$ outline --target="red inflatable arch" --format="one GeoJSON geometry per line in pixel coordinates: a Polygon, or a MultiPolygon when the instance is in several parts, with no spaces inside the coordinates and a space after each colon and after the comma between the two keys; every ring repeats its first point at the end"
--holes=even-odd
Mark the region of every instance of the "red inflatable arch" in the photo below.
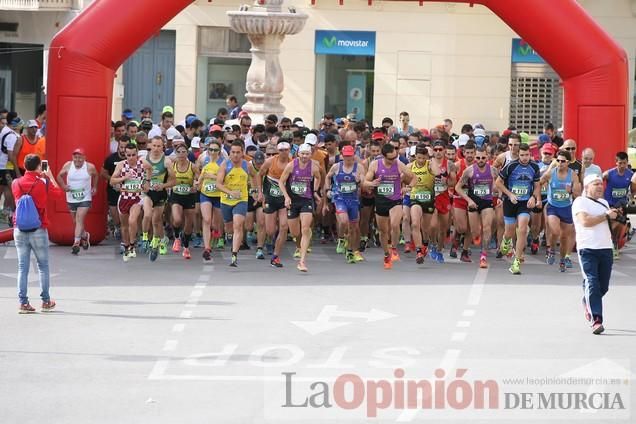
{"type": "MultiPolygon", "coordinates": [[[[158,3],[154,0],[137,0],[131,4],[129,0],[100,0],[93,3],[53,39],[49,56],[47,154],[53,170],[58,170],[77,145],[86,148],[88,160],[100,166],[108,152],[113,83],[116,69],[140,46],[163,27],[169,20],[190,4],[193,0],[174,0],[158,3]],[[144,25],[139,25],[139,14],[134,11],[143,11],[144,25]]],[[[626,147],[628,84],[627,58],[624,50],[573,0],[459,0],[458,2],[484,5],[493,11],[536,50],[555,70],[563,81],[565,92],[565,137],[576,139],[581,147],[596,148],[598,163],[605,167],[612,165],[614,153],[626,147]]],[[[50,237],[55,243],[70,244],[73,239],[71,222],[64,200],[51,201],[49,214],[51,219],[50,237]]],[[[105,233],[105,191],[103,184],[86,223],[95,243],[103,240],[105,233]]]]}

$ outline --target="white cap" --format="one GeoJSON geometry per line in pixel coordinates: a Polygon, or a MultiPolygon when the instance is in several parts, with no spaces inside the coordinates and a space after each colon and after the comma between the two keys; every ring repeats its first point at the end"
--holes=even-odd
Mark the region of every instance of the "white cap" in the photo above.
{"type": "Polygon", "coordinates": [[[304,128],[305,126],[304,122],[302,121],[298,121],[294,124],[299,128],[304,128]]]}
{"type": "Polygon", "coordinates": [[[416,154],[416,148],[418,147],[414,146],[410,146],[409,149],[409,156],[415,156],[416,154]]]}
{"type": "Polygon", "coordinates": [[[311,133],[310,133],[305,136],[305,144],[312,146],[316,145],[317,141],[317,137],[315,134],[311,133]]]}
{"type": "Polygon", "coordinates": [[[301,145],[300,145],[299,149],[299,153],[307,152],[311,152],[311,145],[306,143],[301,145]]]}
{"type": "Polygon", "coordinates": [[[181,135],[178,130],[176,130],[173,126],[166,131],[166,137],[168,140],[172,140],[178,137],[181,137],[181,135]]]}
{"type": "Polygon", "coordinates": [[[474,130],[474,137],[481,136],[485,137],[486,135],[486,134],[485,130],[481,128],[478,128],[474,130]]]}
{"type": "Polygon", "coordinates": [[[596,181],[602,181],[602,178],[597,174],[591,174],[584,177],[584,186],[588,186],[590,184],[595,182],[596,181]]]}
{"type": "Polygon", "coordinates": [[[28,120],[27,123],[27,128],[37,128],[39,127],[37,121],[35,120],[28,120]]]}
{"type": "Polygon", "coordinates": [[[461,134],[456,141],[457,145],[457,147],[461,147],[467,144],[470,139],[469,135],[465,134],[461,134]]]}
{"type": "Polygon", "coordinates": [[[290,143],[286,142],[281,142],[277,144],[277,150],[285,149],[289,150],[291,148],[290,143]]]}
{"type": "Polygon", "coordinates": [[[200,148],[201,137],[193,137],[192,141],[191,142],[191,147],[194,148],[200,148]]]}

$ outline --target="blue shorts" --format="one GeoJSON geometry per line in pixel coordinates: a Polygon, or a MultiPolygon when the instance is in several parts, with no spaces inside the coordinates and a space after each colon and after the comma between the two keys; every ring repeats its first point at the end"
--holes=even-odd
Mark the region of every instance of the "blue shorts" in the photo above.
{"type": "Polygon", "coordinates": [[[548,216],[554,216],[558,217],[561,222],[567,224],[573,224],[573,219],[571,206],[561,207],[555,207],[548,203],[546,211],[548,216]]]}
{"type": "Polygon", "coordinates": [[[199,199],[199,203],[203,204],[204,203],[211,203],[213,207],[217,209],[221,207],[220,198],[221,197],[210,197],[201,193],[200,192],[199,199]]]}
{"type": "Polygon", "coordinates": [[[245,202],[240,202],[235,205],[231,206],[232,205],[221,204],[221,210],[223,218],[225,223],[232,222],[234,215],[241,215],[245,217],[247,214],[248,205],[246,200],[245,202]]]}
{"type": "Polygon", "coordinates": [[[360,205],[358,199],[348,199],[350,200],[342,199],[332,199],[336,210],[336,214],[347,214],[350,222],[357,222],[359,218],[359,213],[360,205]]]}
{"type": "Polygon", "coordinates": [[[409,194],[405,194],[403,198],[402,205],[405,206],[410,207],[411,205],[410,195],[409,194]]]}

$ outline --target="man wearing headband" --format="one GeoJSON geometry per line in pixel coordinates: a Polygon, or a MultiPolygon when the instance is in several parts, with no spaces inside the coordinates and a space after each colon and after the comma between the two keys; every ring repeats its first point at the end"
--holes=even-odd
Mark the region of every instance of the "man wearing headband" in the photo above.
{"type": "MultiPolygon", "coordinates": [[[[267,234],[272,240],[276,238],[272,257],[269,263],[274,267],[279,268],[283,267],[280,258],[280,254],[286,240],[286,236],[276,237],[276,233],[286,235],[288,231],[287,211],[285,207],[285,202],[282,191],[280,187],[280,179],[285,168],[290,163],[292,159],[290,155],[290,145],[286,142],[282,142],[277,145],[278,154],[268,157],[260,169],[258,178],[256,180],[257,187],[259,191],[259,199],[263,204],[263,211],[265,215],[265,229],[267,234]]],[[[268,146],[266,151],[270,151],[274,146],[268,146]]]]}
{"type": "Polygon", "coordinates": [[[584,296],[582,300],[585,318],[591,325],[594,334],[600,334],[604,331],[602,298],[608,292],[613,262],[613,246],[609,220],[616,219],[619,214],[618,210],[611,207],[603,197],[603,179],[596,175],[590,175],[584,178],[584,186],[585,196],[580,196],[575,199],[572,206],[572,212],[574,219],[576,242],[583,279],[584,296]]]}

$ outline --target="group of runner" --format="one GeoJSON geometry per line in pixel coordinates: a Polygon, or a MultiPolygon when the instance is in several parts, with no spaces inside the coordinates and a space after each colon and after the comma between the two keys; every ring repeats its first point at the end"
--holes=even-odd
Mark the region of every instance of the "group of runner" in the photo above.
{"type": "MultiPolygon", "coordinates": [[[[584,172],[595,169],[576,160],[576,141],[544,141],[537,151],[520,134],[510,131],[496,143],[483,142],[483,128],[472,128],[458,137],[438,127],[435,134],[425,135],[415,130],[409,134],[392,131],[390,126],[356,132],[360,127],[330,130],[324,123],[320,131],[269,131],[269,136],[247,151],[245,137],[226,137],[234,131],[230,127],[192,143],[176,135],[168,141],[165,131],[149,140],[148,150],[124,136],[119,141],[117,151],[107,158],[100,173],[87,161],[81,148],[74,151],[72,160],[65,164],[58,178],[74,218],[75,240],[71,253],[78,254],[81,247],[88,248],[90,237],[82,225],[96,188],[99,175],[108,180],[108,200],[114,225],[120,227],[124,262],[136,257],[139,249],[153,261],[168,253],[169,239],[165,229],[175,235],[171,250],[190,260],[193,235],[201,234],[204,262],[211,262],[213,249],[224,239],[231,245],[230,266],[237,267],[239,251],[251,241],[256,243],[256,259],[264,259],[267,245],[272,267],[283,268],[282,253],[289,234],[296,244],[294,255],[299,271],[307,272],[307,258],[315,228],[334,227],[337,234],[337,253],[343,253],[347,263],[363,262],[365,250],[375,238],[384,252],[383,263],[385,270],[401,259],[398,247],[403,239],[405,253],[414,252],[416,264],[422,264],[426,257],[443,264],[445,248],[450,245],[450,256],[472,263],[471,248],[479,249],[479,267],[488,268],[488,250],[496,248],[498,257],[511,256],[510,273],[520,274],[526,250],[537,255],[543,238],[547,264],[554,265],[558,248],[560,272],[572,267],[570,256],[575,244],[571,207],[574,197],[581,195],[584,172]]],[[[612,207],[624,209],[636,189],[636,178],[628,165],[627,153],[616,154],[616,167],[603,173],[606,184],[605,198],[612,207]]],[[[625,214],[612,222],[616,257],[626,230],[625,214]]]]}

